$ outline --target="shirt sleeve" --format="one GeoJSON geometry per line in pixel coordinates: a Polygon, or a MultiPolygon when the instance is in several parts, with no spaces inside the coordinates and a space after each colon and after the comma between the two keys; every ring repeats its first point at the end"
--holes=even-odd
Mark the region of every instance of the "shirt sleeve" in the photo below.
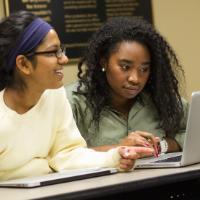
{"type": "Polygon", "coordinates": [[[107,152],[98,152],[91,149],[88,149],[85,141],[81,135],[75,123],[70,105],[65,95],[65,92],[63,88],[63,95],[59,99],[59,104],[60,109],[58,108],[59,123],[58,130],[56,130],[56,134],[54,142],[48,157],[50,167],[57,171],[68,169],[88,168],[93,167],[114,167],[119,168],[119,162],[120,156],[118,152],[118,148],[112,149],[107,152]]]}

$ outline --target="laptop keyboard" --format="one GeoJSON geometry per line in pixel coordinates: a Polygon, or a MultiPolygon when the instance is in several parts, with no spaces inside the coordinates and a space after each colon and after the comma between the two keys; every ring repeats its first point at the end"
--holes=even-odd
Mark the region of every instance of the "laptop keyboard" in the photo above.
{"type": "Polygon", "coordinates": [[[155,163],[169,162],[177,162],[181,161],[181,159],[182,155],[178,155],[178,156],[168,158],[160,160],[155,161],[155,163]]]}

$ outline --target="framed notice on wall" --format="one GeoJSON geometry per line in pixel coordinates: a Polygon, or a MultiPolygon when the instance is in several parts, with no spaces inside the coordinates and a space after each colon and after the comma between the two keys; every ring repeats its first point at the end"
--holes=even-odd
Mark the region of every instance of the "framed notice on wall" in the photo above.
{"type": "Polygon", "coordinates": [[[45,20],[53,26],[57,32],[61,40],[61,42],[67,46],[67,55],[71,60],[75,60],[82,56],[84,49],[87,45],[88,41],[92,34],[94,32],[111,17],[123,16],[128,17],[132,17],[143,18],[147,20],[152,23],[152,9],[151,0],[4,0],[5,10],[6,16],[15,11],[20,10],[27,10],[32,12],[45,20]]]}

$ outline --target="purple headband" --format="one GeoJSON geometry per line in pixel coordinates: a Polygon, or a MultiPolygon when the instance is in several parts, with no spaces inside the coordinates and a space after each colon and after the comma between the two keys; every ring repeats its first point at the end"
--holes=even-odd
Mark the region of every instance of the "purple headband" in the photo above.
{"type": "Polygon", "coordinates": [[[37,46],[51,29],[53,29],[52,26],[40,18],[37,18],[29,24],[20,35],[18,38],[14,48],[11,50],[7,59],[7,71],[10,71],[15,65],[17,55],[30,52],[33,48],[37,47],[37,46]]]}

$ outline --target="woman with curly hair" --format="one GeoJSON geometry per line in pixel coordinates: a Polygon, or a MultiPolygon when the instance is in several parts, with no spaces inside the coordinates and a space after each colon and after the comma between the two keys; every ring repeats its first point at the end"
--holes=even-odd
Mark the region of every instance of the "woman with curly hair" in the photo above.
{"type": "Polygon", "coordinates": [[[165,39],[154,29],[152,25],[143,20],[122,18],[113,18],[98,30],[92,37],[84,56],[80,61],[78,65],[78,82],[66,86],[66,90],[79,130],[90,146],[99,151],[106,151],[119,145],[140,146],[151,146],[158,147],[157,153],[180,151],[182,147],[185,133],[188,105],[186,101],[181,98],[179,91],[180,82],[177,80],[184,76],[184,72],[176,57],[175,53],[165,39]]]}

